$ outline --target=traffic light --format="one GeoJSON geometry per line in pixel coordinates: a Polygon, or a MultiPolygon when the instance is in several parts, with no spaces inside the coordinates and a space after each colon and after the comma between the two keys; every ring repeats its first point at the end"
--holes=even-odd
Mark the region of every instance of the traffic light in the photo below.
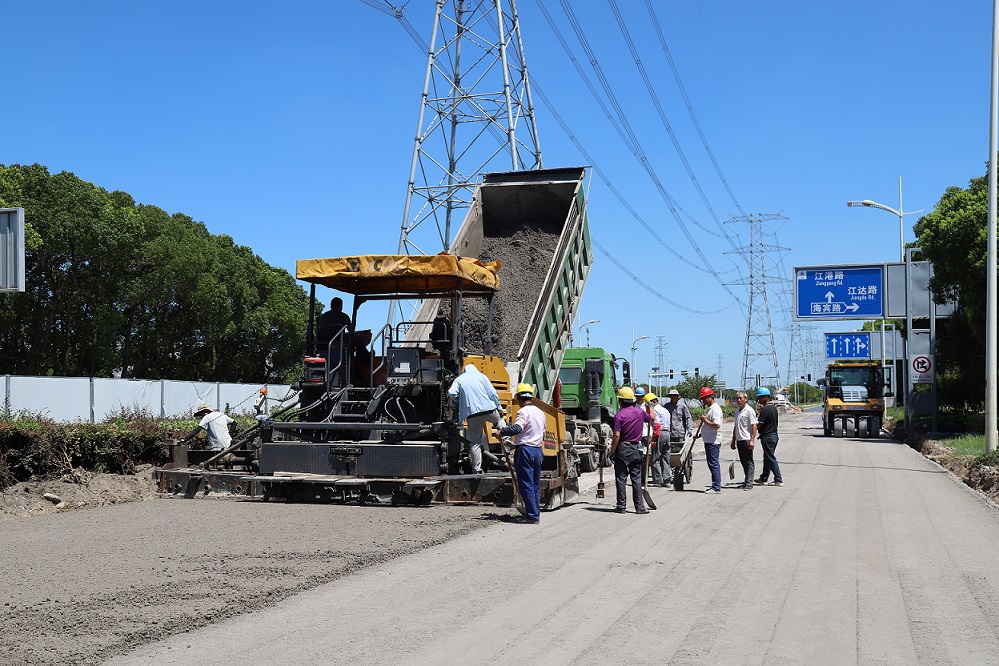
{"type": "Polygon", "coordinates": [[[681,376],[686,377],[688,376],[688,371],[686,370],[681,370],[680,372],[681,376]]]}
{"type": "Polygon", "coordinates": [[[672,380],[674,379],[674,373],[673,369],[669,369],[668,374],[669,379],[672,380]]]}
{"type": "Polygon", "coordinates": [[[807,381],[811,381],[811,373],[807,374],[807,381]]]}
{"type": "Polygon", "coordinates": [[[699,368],[697,367],[695,367],[694,371],[694,375],[695,377],[699,377],[699,368]]]}

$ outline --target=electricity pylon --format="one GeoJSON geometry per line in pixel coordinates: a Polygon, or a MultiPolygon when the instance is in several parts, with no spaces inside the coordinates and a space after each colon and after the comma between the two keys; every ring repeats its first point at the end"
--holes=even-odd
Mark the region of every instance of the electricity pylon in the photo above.
{"type": "Polygon", "coordinates": [[[432,254],[449,249],[453,233],[463,220],[458,214],[468,208],[479,176],[488,172],[541,168],[542,158],[515,0],[437,0],[426,72],[398,250],[399,254],[432,254]]]}
{"type": "Polygon", "coordinates": [[[757,369],[761,378],[760,385],[768,384],[770,379],[777,388],[782,386],[768,299],[768,284],[775,284],[783,279],[768,274],[765,256],[767,252],[780,252],[788,249],[773,245],[766,245],[763,241],[763,222],[787,218],[778,213],[765,213],[733,217],[725,223],[745,223],[749,225],[749,245],[725,253],[748,255],[749,276],[733,284],[749,285],[749,303],[741,378],[742,388],[757,384],[756,377],[750,375],[750,368],[757,369]]]}

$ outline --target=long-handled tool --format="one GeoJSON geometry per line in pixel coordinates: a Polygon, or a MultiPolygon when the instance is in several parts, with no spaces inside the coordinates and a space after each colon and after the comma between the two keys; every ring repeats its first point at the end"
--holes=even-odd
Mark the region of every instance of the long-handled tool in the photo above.
{"type": "Polygon", "coordinates": [[[649,509],[656,510],[657,508],[647,487],[648,475],[651,456],[651,448],[653,444],[652,440],[653,439],[651,422],[649,425],[649,434],[645,442],[645,453],[642,464],[641,481],[643,497],[646,505],[649,509]]]}
{"type": "Polygon", "coordinates": [[[605,498],[604,469],[607,452],[606,442],[602,442],[598,445],[600,451],[598,471],[598,482],[596,490],[596,498],[605,498]]]}
{"type": "Polygon", "coordinates": [[[513,505],[520,513],[526,515],[526,509],[521,501],[519,503],[519,497],[517,477],[514,465],[512,463],[509,450],[512,448],[512,440],[508,437],[501,438],[501,447],[503,451],[506,463],[511,475],[513,490],[513,505]]]}

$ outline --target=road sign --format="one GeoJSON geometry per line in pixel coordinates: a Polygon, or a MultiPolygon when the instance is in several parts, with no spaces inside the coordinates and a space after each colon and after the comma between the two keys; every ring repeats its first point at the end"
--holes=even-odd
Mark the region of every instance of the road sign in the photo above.
{"type": "Polygon", "coordinates": [[[934,361],[932,355],[917,355],[912,357],[910,379],[913,384],[926,383],[932,383],[934,378],[934,361]]]}
{"type": "Polygon", "coordinates": [[[884,265],[857,266],[795,267],[795,320],[838,320],[883,318],[884,310],[884,265]]]}
{"type": "Polygon", "coordinates": [[[827,359],[862,359],[866,360],[871,358],[871,332],[854,332],[852,333],[825,333],[827,359]]]}

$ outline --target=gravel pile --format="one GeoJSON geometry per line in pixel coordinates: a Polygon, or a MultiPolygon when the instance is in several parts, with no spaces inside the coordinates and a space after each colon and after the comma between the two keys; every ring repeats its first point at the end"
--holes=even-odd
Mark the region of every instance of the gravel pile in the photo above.
{"type": "MultiPolygon", "coordinates": [[[[503,265],[499,273],[501,287],[495,298],[493,324],[493,354],[507,362],[515,360],[528,328],[533,310],[541,291],[558,243],[559,233],[533,227],[522,226],[508,235],[484,237],[479,259],[483,261],[499,260],[503,265]]],[[[462,312],[466,325],[466,348],[474,353],[484,352],[484,330],[487,317],[487,302],[483,299],[468,299],[463,301],[462,312]]],[[[441,312],[446,316],[450,309],[449,303],[442,303],[441,312]]]]}

